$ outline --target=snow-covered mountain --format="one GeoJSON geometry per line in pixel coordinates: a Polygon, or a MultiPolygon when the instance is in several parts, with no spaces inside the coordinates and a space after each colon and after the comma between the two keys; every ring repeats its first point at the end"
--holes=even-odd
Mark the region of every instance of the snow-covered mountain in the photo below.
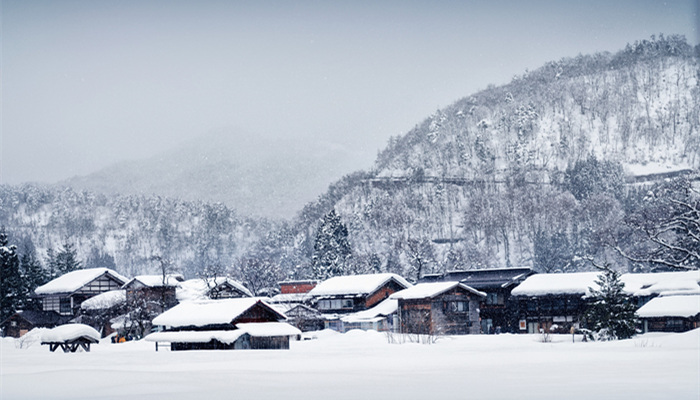
{"type": "MultiPolygon", "coordinates": [[[[393,138],[380,154],[372,171],[350,175],[333,185],[324,197],[306,206],[300,215],[300,226],[314,226],[322,214],[334,207],[348,226],[351,242],[360,262],[381,266],[382,270],[409,274],[419,264],[424,272],[438,272],[452,268],[519,265],[547,269],[546,265],[559,265],[558,269],[578,269],[581,254],[607,257],[603,243],[633,208],[635,185],[622,186],[624,179],[634,180],[632,176],[697,169],[700,165],[700,47],[691,47],[681,36],[660,37],[633,43],[617,54],[601,53],[552,62],[537,70],[515,77],[511,83],[479,92],[434,113],[405,135],[393,138]],[[586,174],[592,168],[602,172],[608,189],[599,191],[594,185],[604,185],[586,174]],[[589,179],[592,189],[586,194],[570,185],[589,179]]],[[[299,232],[314,232],[311,228],[299,232]]]]}
{"type": "Polygon", "coordinates": [[[287,138],[270,138],[225,130],[219,130],[185,143],[175,149],[147,159],[119,163],[89,175],[70,179],[61,184],[77,189],[109,194],[154,194],[190,201],[220,202],[244,215],[280,218],[289,218],[305,204],[325,191],[329,183],[339,178],[353,165],[357,165],[357,158],[342,146],[322,141],[313,142],[314,149],[300,149],[301,144],[287,138]],[[299,154],[312,154],[306,157],[299,157],[299,154]]]}

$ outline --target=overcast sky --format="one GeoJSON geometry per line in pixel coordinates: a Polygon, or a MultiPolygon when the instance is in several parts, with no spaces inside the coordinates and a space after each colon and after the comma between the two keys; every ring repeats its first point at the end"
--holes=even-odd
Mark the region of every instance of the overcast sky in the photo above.
{"type": "Polygon", "coordinates": [[[603,50],[614,51],[653,34],[684,34],[691,43],[698,43],[698,1],[595,1],[292,1],[62,1],[2,0],[2,125],[0,182],[12,184],[27,181],[54,181],[91,172],[120,160],[148,157],[197,136],[223,129],[240,134],[296,137],[299,142],[325,139],[357,154],[357,169],[367,168],[390,136],[404,133],[429,114],[492,83],[501,84],[548,61],[603,50]]]}

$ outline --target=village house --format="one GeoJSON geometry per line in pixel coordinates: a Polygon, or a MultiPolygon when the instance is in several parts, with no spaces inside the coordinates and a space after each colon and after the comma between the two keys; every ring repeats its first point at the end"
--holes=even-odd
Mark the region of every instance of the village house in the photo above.
{"type": "Polygon", "coordinates": [[[642,332],[685,332],[700,327],[700,295],[677,295],[657,297],[652,299],[637,311],[637,315],[640,319],[642,323],[642,332]]]}
{"type": "MultiPolygon", "coordinates": [[[[590,289],[599,287],[595,282],[601,272],[582,272],[580,273],[552,274],[539,274],[530,276],[511,292],[519,318],[519,332],[536,333],[541,331],[568,333],[572,327],[579,329],[589,301],[590,289]]],[[[622,274],[620,279],[625,284],[624,291],[638,307],[642,307],[652,299],[661,296],[700,294],[700,271],[683,271],[685,272],[637,273],[622,274]]]]}
{"type": "Polygon", "coordinates": [[[343,322],[340,317],[353,313],[367,310],[377,305],[395,293],[412,286],[408,281],[398,275],[389,273],[374,274],[334,277],[320,283],[308,293],[312,305],[324,315],[326,328],[344,332],[343,322]]]}
{"type": "Polygon", "coordinates": [[[63,316],[76,316],[82,303],[89,298],[108,291],[120,289],[123,284],[127,282],[127,278],[108,268],[95,268],[72,271],[39,287],[35,291],[36,296],[40,299],[43,311],[54,311],[63,316]]]}
{"type": "Polygon", "coordinates": [[[392,299],[398,300],[399,332],[404,333],[434,335],[451,335],[478,334],[481,330],[479,322],[479,305],[487,295],[459,282],[432,282],[430,283],[421,283],[392,295],[392,299]]]}
{"type": "Polygon", "coordinates": [[[199,302],[186,302],[178,305],[160,315],[153,320],[154,324],[164,327],[163,331],[150,334],[145,340],[155,342],[157,351],[159,344],[169,343],[171,350],[232,349],[288,349],[290,337],[302,334],[300,330],[284,322],[287,317],[259,298],[234,298],[236,299],[214,300],[199,302]]]}
{"type": "Polygon", "coordinates": [[[527,278],[536,273],[529,267],[520,267],[516,268],[501,268],[470,270],[463,270],[449,271],[443,274],[424,275],[418,283],[431,282],[440,282],[457,281],[482,292],[486,293],[486,297],[480,306],[481,332],[486,334],[506,332],[518,333],[518,316],[510,301],[511,291],[527,278]]]}

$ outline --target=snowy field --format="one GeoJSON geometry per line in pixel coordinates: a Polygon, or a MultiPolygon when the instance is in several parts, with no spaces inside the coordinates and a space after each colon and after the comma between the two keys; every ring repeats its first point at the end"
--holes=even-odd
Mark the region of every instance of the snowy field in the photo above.
{"type": "Polygon", "coordinates": [[[291,343],[291,350],[155,352],[153,343],[143,341],[120,344],[101,343],[93,346],[91,353],[50,353],[47,347],[36,344],[21,350],[14,339],[1,339],[0,399],[20,399],[311,399],[515,399],[700,399],[700,329],[683,334],[647,334],[625,341],[602,343],[571,342],[571,336],[553,336],[551,343],[542,343],[540,335],[514,335],[445,337],[432,344],[389,344],[385,333],[353,331],[343,335],[327,331],[317,333],[318,339],[291,343]]]}

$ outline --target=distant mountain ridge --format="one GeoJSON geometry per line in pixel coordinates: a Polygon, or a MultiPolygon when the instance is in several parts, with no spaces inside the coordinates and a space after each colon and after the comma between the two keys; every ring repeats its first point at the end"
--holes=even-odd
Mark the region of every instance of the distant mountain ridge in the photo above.
{"type": "Polygon", "coordinates": [[[323,192],[332,181],[341,177],[354,156],[338,146],[322,142],[315,142],[311,157],[299,157],[299,144],[288,138],[269,138],[232,131],[220,130],[187,142],[175,149],[144,160],[122,162],[85,176],[71,178],[58,184],[78,189],[110,194],[154,194],[191,201],[220,202],[244,215],[280,218],[291,218],[297,210],[323,192]]]}

